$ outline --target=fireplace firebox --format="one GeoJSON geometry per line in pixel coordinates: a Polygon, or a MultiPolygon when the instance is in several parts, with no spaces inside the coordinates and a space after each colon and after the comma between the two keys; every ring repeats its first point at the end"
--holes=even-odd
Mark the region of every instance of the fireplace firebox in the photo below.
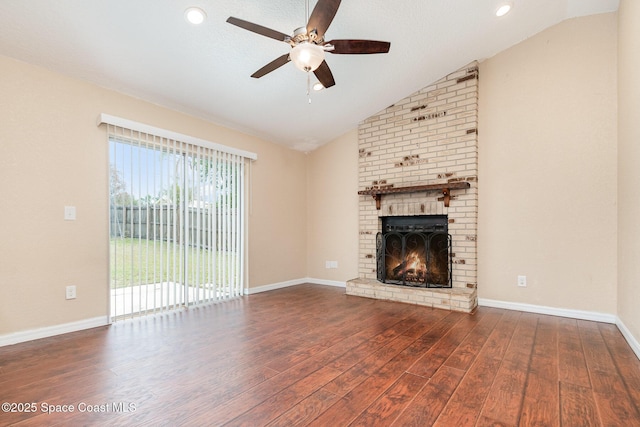
{"type": "Polygon", "coordinates": [[[377,234],[376,239],[377,265],[377,278],[380,282],[399,285],[428,288],[450,288],[452,284],[452,266],[451,237],[448,233],[448,222],[447,215],[424,215],[420,216],[400,216],[382,217],[382,231],[377,234]]]}

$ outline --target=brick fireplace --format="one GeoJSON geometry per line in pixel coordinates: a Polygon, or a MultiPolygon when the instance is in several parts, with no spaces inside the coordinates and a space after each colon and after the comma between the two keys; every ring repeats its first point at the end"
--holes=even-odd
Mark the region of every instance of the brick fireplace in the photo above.
{"type": "Polygon", "coordinates": [[[477,254],[476,250],[478,193],[477,177],[478,65],[474,62],[400,101],[361,123],[358,130],[359,146],[359,278],[347,282],[347,294],[365,297],[390,300],[472,313],[477,305],[477,254]],[[399,217],[446,217],[451,246],[448,250],[451,269],[448,286],[407,286],[379,281],[376,236],[381,233],[384,218],[399,217]]]}

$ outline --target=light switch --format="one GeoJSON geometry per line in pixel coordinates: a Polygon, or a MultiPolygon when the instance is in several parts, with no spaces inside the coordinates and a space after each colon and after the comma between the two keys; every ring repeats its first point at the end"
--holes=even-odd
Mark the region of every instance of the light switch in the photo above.
{"type": "Polygon", "coordinates": [[[74,206],[65,206],[64,211],[64,219],[67,220],[76,220],[76,207],[74,206]]]}
{"type": "Polygon", "coordinates": [[[76,297],[76,286],[74,285],[70,285],[72,286],[66,286],[65,293],[67,301],[68,300],[77,298],[76,297]]]}

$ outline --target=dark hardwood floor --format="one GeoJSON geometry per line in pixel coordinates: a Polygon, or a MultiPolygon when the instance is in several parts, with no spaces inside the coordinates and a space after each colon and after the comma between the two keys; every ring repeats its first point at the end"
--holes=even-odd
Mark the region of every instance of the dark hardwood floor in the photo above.
{"type": "Polygon", "coordinates": [[[316,285],[302,285],[181,312],[120,323],[111,326],[0,348],[0,400],[19,412],[0,412],[0,425],[174,425],[287,426],[296,425],[331,426],[530,426],[640,426],[640,362],[614,325],[481,307],[472,315],[422,307],[346,296],[343,289],[316,285]],[[48,414],[42,410],[62,411],[48,414]]]}

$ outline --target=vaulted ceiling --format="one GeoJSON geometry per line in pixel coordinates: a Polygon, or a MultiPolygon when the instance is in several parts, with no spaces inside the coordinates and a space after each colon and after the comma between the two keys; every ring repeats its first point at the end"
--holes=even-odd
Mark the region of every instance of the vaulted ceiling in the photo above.
{"type": "MultiPolygon", "coordinates": [[[[0,54],[34,64],[174,109],[302,151],[310,151],[357,126],[358,122],[474,60],[487,58],[565,19],[618,10],[618,0],[512,0],[513,10],[499,19],[494,13],[503,0],[344,0],[326,34],[327,39],[368,39],[390,41],[391,47],[389,54],[365,55],[327,55],[327,60],[336,82],[336,86],[307,95],[307,74],[288,64],[257,80],[249,76],[259,68],[290,50],[289,45],[228,24],[226,18],[233,16],[288,34],[306,24],[305,0],[56,0],[2,0],[0,4],[0,54]],[[193,6],[203,9],[208,17],[197,27],[184,19],[184,10],[193,6]]],[[[317,0],[310,0],[309,11],[315,6],[317,0]]],[[[317,80],[310,74],[312,84],[317,80]]]]}

